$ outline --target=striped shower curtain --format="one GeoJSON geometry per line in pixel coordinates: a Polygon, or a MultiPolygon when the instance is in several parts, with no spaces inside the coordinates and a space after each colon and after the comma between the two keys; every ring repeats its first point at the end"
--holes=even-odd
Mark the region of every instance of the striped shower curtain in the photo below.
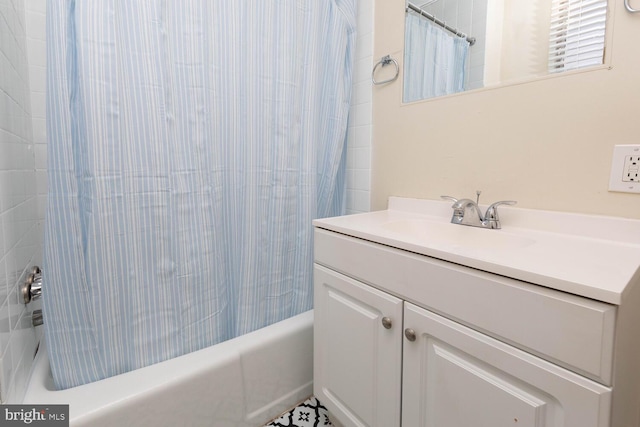
{"type": "Polygon", "coordinates": [[[410,102],[460,92],[464,90],[469,43],[464,38],[453,35],[431,21],[413,13],[407,13],[405,27],[404,87],[403,102],[410,102]]]}
{"type": "Polygon", "coordinates": [[[344,157],[355,35],[355,0],[49,0],[47,14],[49,189],[45,231],[44,268],[46,287],[44,294],[45,333],[56,388],[62,389],[98,380],[206,347],[312,308],[312,218],[342,214],[344,202],[344,157]]]}

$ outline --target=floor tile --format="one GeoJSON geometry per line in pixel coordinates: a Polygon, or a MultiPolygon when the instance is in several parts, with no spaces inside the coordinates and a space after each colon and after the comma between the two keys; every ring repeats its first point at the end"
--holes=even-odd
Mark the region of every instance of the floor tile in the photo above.
{"type": "Polygon", "coordinates": [[[289,412],[284,414],[280,417],[268,423],[265,427],[316,427],[335,426],[330,422],[328,410],[314,397],[311,398],[302,403],[289,412]]]}

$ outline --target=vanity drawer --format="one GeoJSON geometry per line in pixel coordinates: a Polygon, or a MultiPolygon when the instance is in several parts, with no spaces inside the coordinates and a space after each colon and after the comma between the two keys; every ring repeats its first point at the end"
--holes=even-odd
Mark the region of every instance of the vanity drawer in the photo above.
{"type": "Polygon", "coordinates": [[[616,310],[615,306],[428,257],[317,228],[315,234],[315,262],[354,278],[477,330],[492,336],[607,385],[611,385],[614,329],[616,310]]]}

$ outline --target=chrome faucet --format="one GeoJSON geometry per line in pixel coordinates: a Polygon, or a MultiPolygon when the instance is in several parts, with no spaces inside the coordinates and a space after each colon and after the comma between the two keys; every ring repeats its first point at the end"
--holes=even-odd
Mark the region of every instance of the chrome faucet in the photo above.
{"type": "Polygon", "coordinates": [[[501,227],[497,209],[498,205],[513,205],[517,203],[516,201],[499,201],[492,204],[488,207],[484,215],[481,210],[476,201],[466,198],[462,199],[458,199],[448,196],[441,196],[442,199],[454,201],[452,206],[453,212],[451,223],[491,229],[500,229],[501,227]]]}

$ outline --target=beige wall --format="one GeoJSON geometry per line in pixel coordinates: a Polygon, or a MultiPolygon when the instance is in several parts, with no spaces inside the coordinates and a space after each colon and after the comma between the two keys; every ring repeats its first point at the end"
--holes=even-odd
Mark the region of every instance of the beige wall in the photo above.
{"type": "MultiPolygon", "coordinates": [[[[590,71],[573,73],[501,88],[487,89],[405,105],[401,104],[402,72],[397,82],[373,88],[372,210],[384,209],[390,195],[434,199],[444,194],[460,197],[474,197],[477,189],[482,190],[481,204],[506,199],[518,200],[520,207],[611,215],[640,219],[640,194],[607,192],[612,154],[614,144],[640,144],[640,14],[632,15],[625,11],[622,1],[611,0],[607,60],[609,66],[590,71]]],[[[374,60],[389,53],[402,64],[403,33],[404,23],[403,0],[376,0],[374,60]]]]}

